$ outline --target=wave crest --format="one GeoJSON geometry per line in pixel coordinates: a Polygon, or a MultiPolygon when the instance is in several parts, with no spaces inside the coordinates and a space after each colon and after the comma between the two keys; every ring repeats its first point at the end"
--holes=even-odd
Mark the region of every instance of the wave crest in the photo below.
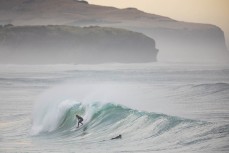
{"type": "Polygon", "coordinates": [[[37,111],[33,116],[33,122],[31,130],[31,135],[37,135],[41,133],[58,133],[63,132],[70,131],[75,128],[77,121],[75,115],[77,114],[83,117],[84,119],[83,123],[87,126],[87,129],[95,131],[99,131],[104,128],[111,129],[115,128],[124,130],[127,126],[130,129],[134,127],[139,129],[143,124],[145,128],[154,124],[158,124],[163,121],[170,125],[165,125],[171,127],[175,124],[178,124],[183,120],[176,117],[166,116],[166,115],[144,112],[139,111],[131,109],[127,107],[121,105],[110,103],[105,104],[97,103],[83,104],[76,101],[66,100],[56,105],[49,106],[46,108],[39,108],[43,111],[37,111]]]}

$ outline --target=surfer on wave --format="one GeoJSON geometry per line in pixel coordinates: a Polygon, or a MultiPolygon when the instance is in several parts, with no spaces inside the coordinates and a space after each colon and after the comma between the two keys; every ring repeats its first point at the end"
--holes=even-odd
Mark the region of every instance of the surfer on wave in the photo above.
{"type": "Polygon", "coordinates": [[[83,125],[82,121],[83,123],[83,118],[81,116],[77,115],[76,116],[77,120],[78,118],[78,124],[77,128],[78,128],[80,123],[81,124],[83,125]]]}

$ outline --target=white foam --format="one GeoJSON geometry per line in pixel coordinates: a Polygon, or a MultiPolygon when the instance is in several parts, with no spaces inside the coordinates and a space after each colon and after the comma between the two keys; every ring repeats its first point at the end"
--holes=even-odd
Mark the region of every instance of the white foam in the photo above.
{"type": "Polygon", "coordinates": [[[33,114],[33,122],[31,130],[31,135],[36,135],[42,132],[51,132],[57,129],[64,119],[67,111],[76,104],[79,104],[79,102],[70,100],[64,100],[63,102],[51,104],[49,102],[48,106],[44,106],[44,102],[43,104],[42,102],[40,108],[39,105],[35,105],[38,106],[34,108],[36,113],[33,114]],[[45,109],[46,110],[41,110],[41,109],[45,109]]]}

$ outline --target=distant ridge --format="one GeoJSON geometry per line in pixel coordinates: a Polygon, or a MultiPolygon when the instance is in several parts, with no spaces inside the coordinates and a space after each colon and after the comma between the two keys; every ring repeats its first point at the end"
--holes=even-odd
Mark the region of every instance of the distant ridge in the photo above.
{"type": "Polygon", "coordinates": [[[194,61],[199,62],[208,62],[229,61],[227,47],[226,49],[224,34],[222,30],[218,27],[213,25],[182,22],[158,15],[146,13],[134,8],[119,9],[112,7],[108,7],[89,4],[75,0],[1,0],[0,5],[0,24],[6,24],[10,23],[16,25],[48,25],[52,24],[60,25],[83,26],[88,26],[95,25],[99,26],[121,28],[142,33],[156,40],[157,47],[160,51],[159,55],[159,59],[167,61],[190,62],[194,61]]]}
{"type": "Polygon", "coordinates": [[[0,63],[3,64],[89,64],[112,63],[135,63],[156,62],[158,50],[155,47],[155,41],[152,39],[144,35],[139,33],[121,29],[109,28],[95,26],[87,27],[76,27],[63,25],[35,26],[19,26],[7,25],[0,28],[0,63]]]}

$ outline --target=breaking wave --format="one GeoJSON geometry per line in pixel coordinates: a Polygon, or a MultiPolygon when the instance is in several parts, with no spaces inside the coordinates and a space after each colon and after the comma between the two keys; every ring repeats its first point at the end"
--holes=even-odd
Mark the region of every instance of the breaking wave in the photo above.
{"type": "MultiPolygon", "coordinates": [[[[40,107],[38,111],[33,116],[33,122],[31,130],[31,135],[41,136],[66,137],[71,138],[71,140],[97,142],[109,140],[113,137],[121,134],[124,140],[128,139],[132,141],[136,141],[140,140],[149,143],[152,141],[157,142],[159,138],[161,141],[166,142],[165,145],[173,145],[175,148],[178,145],[189,145],[207,141],[214,137],[221,136],[229,134],[229,127],[224,127],[216,126],[212,123],[187,119],[171,116],[135,110],[118,104],[110,103],[103,104],[98,102],[85,104],[76,101],[66,100],[55,105],[49,105],[49,107],[40,107]],[[76,128],[77,121],[75,117],[76,113],[84,118],[84,125],[79,128],[76,128]]],[[[127,143],[131,145],[133,143],[129,142],[127,143]]]]}

